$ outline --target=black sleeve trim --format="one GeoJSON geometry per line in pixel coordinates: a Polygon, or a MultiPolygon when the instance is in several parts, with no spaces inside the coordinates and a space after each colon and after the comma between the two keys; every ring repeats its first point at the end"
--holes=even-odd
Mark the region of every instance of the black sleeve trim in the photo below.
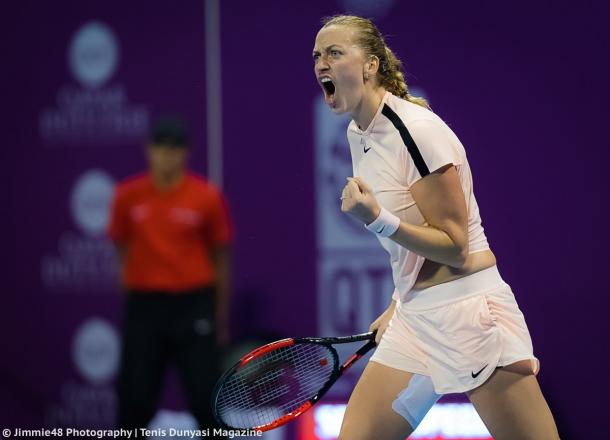
{"type": "Polygon", "coordinates": [[[430,174],[430,172],[417,146],[408,130],[398,115],[385,103],[381,113],[388,118],[399,132],[402,139],[408,151],[412,158],[419,173],[422,178],[430,174]]]}

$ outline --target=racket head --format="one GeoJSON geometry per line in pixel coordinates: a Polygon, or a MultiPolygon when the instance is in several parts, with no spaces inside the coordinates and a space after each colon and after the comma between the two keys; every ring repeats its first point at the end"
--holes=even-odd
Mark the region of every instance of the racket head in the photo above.
{"type": "Polygon", "coordinates": [[[256,429],[264,431],[276,428],[296,418],[320,399],[340,375],[339,357],[336,351],[331,345],[312,340],[284,339],[258,348],[245,355],[218,380],[212,396],[213,414],[219,424],[226,429],[256,429]]]}

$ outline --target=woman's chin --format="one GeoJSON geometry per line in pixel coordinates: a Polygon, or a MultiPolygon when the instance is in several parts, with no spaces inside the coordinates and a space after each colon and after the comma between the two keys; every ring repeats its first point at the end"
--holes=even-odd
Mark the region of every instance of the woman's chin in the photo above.
{"type": "Polygon", "coordinates": [[[347,110],[345,106],[339,103],[335,102],[331,105],[329,105],[329,107],[333,113],[338,114],[342,114],[346,112],[347,110]]]}

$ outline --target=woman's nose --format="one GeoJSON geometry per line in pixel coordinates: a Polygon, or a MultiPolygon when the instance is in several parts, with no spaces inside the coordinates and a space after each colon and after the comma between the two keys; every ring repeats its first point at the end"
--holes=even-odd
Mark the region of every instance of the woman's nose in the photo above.
{"type": "Polygon", "coordinates": [[[328,70],[329,66],[325,58],[321,56],[316,64],[316,71],[319,73],[323,72],[327,70],[328,70]]]}

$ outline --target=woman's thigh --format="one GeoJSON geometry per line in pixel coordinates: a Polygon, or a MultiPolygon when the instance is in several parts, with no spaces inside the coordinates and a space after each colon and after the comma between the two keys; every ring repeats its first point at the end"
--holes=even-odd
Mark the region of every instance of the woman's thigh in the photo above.
{"type": "Polygon", "coordinates": [[[339,440],[403,440],[412,432],[412,428],[406,420],[392,409],[392,403],[401,391],[406,388],[413,374],[385,366],[376,362],[369,362],[355,388],[349,400],[341,428],[339,440]]]}
{"type": "Polygon", "coordinates": [[[474,406],[495,440],[555,440],[559,437],[552,414],[539,386],[536,378],[533,374],[525,375],[509,369],[497,369],[483,385],[467,393],[474,406]]]}

